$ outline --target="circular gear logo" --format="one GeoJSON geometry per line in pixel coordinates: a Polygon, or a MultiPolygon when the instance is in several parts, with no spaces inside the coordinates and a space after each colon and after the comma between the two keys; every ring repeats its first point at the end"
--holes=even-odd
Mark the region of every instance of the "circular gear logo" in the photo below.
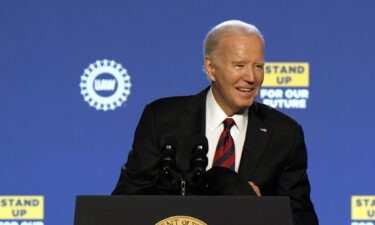
{"type": "Polygon", "coordinates": [[[125,68],[123,68],[121,64],[111,60],[103,59],[105,60],[99,60],[91,64],[85,69],[80,81],[81,94],[83,95],[84,99],[90,106],[94,107],[98,110],[108,111],[109,110],[113,110],[122,105],[127,99],[130,94],[130,90],[131,86],[130,77],[125,68]]]}

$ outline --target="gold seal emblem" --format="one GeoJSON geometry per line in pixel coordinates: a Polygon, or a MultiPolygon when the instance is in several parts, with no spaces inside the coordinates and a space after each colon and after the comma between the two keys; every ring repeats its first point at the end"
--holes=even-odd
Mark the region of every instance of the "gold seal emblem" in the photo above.
{"type": "Polygon", "coordinates": [[[162,220],[155,224],[156,225],[207,225],[206,223],[198,219],[188,216],[173,216],[162,220]]]}

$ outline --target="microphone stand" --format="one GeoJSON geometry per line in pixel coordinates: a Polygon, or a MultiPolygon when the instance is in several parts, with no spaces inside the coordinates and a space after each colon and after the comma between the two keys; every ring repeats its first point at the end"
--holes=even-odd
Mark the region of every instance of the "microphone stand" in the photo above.
{"type": "Polygon", "coordinates": [[[185,196],[187,195],[187,191],[189,184],[190,183],[186,180],[185,175],[182,175],[181,179],[180,177],[180,184],[179,186],[180,190],[180,194],[181,196],[185,196]]]}

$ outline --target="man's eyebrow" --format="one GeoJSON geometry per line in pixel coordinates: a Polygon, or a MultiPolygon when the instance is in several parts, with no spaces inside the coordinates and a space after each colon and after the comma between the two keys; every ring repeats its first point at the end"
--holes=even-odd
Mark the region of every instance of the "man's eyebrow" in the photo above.
{"type": "MultiPolygon", "coordinates": [[[[245,64],[250,62],[243,60],[239,60],[237,61],[232,61],[232,64],[245,64]]],[[[253,63],[256,64],[260,64],[264,65],[266,63],[263,61],[257,61],[253,63]]]]}
{"type": "Polygon", "coordinates": [[[242,64],[247,63],[249,62],[242,60],[238,60],[240,61],[232,61],[232,64],[242,64]]]}

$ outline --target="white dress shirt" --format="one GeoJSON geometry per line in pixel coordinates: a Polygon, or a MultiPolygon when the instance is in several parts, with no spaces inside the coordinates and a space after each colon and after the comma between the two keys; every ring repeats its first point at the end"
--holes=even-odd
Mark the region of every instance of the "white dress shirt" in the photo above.
{"type": "Polygon", "coordinates": [[[230,117],[228,117],[218,104],[215,99],[212,92],[212,88],[211,87],[207,94],[206,103],[206,129],[205,134],[208,140],[209,150],[207,154],[208,160],[208,164],[206,170],[209,170],[212,166],[214,157],[216,150],[217,144],[224,127],[222,122],[227,118],[231,118],[235,121],[236,125],[231,128],[230,133],[234,141],[235,149],[235,171],[238,172],[241,157],[247,129],[248,119],[248,110],[247,108],[243,114],[236,114],[230,117]]]}

